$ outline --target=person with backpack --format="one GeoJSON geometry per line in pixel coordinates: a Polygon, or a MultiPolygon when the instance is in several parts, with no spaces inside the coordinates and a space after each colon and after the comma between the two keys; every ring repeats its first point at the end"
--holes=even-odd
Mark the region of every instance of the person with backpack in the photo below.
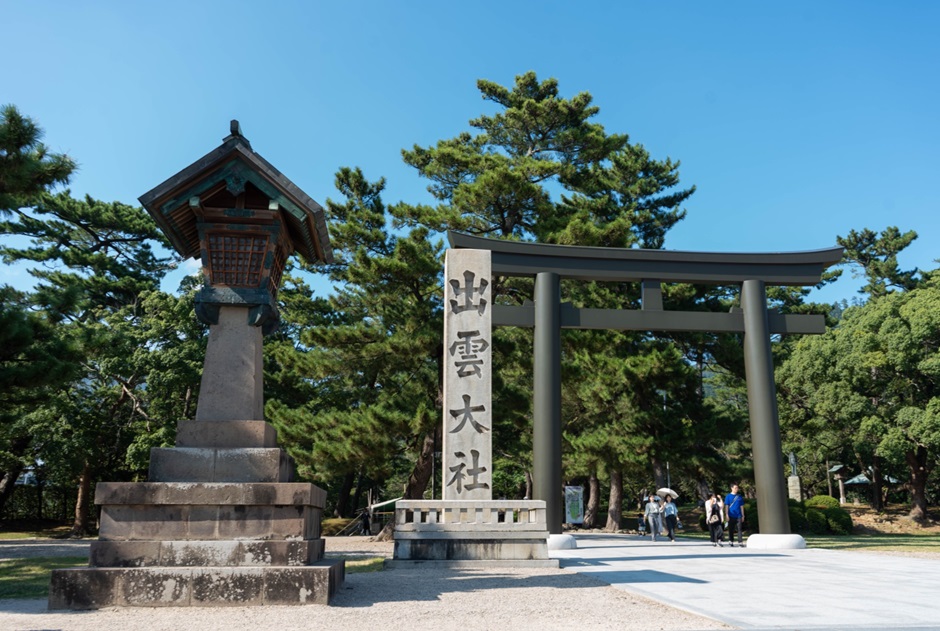
{"type": "Polygon", "coordinates": [[[729,539],[731,547],[734,547],[734,537],[736,529],[739,547],[744,547],[743,536],[743,528],[745,515],[744,510],[744,499],[737,484],[732,484],[731,491],[725,498],[724,503],[726,510],[726,520],[728,524],[729,539]]]}
{"type": "Polygon", "coordinates": [[[715,492],[709,494],[709,498],[705,503],[705,517],[710,536],[713,546],[722,547],[723,529],[722,530],[723,504],[720,497],[715,492]]]}

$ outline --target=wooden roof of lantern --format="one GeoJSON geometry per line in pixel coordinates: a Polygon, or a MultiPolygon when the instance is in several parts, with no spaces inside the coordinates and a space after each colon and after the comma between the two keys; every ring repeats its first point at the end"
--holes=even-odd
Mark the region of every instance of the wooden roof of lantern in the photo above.
{"type": "Polygon", "coordinates": [[[333,256],[323,208],[260,155],[253,151],[248,140],[242,135],[238,121],[232,120],[230,128],[231,132],[218,147],[140,197],[139,201],[166,234],[176,251],[185,258],[201,256],[197,224],[206,209],[219,209],[233,221],[256,222],[273,211],[279,213],[292,247],[308,262],[332,262],[333,256]]]}

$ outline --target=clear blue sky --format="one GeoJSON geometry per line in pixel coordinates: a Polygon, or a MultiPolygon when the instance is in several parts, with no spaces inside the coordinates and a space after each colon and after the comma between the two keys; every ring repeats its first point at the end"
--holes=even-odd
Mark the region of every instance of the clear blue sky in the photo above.
{"type": "MultiPolygon", "coordinates": [[[[867,1],[795,2],[509,2],[242,2],[238,1],[60,2],[0,1],[7,61],[0,68],[0,103],[11,103],[41,123],[50,149],[69,153],[81,165],[71,184],[72,193],[128,203],[219,144],[236,117],[254,148],[315,199],[338,198],[332,179],[340,166],[361,166],[369,179],[388,178],[386,201],[429,202],[425,182],[401,162],[401,148],[429,144],[469,129],[466,121],[489,109],[474,86],[479,77],[510,85],[516,75],[532,69],[542,78],[557,77],[563,96],[590,91],[601,111],[595,121],[644,145],[654,157],[680,159],[682,183],[699,187],[686,206],[689,217],[667,237],[667,249],[731,251],[791,251],[828,247],[851,229],[897,227],[921,235],[902,258],[901,266],[933,269],[940,254],[940,158],[940,3],[867,1]]],[[[818,300],[852,297],[859,284],[846,275],[835,287],[814,295],[818,300]]],[[[1,281],[15,283],[20,271],[7,268],[1,281]]]]}

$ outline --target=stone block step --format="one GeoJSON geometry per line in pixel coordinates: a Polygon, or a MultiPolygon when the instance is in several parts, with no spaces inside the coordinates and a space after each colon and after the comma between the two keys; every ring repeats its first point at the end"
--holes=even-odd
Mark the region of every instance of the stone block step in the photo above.
{"type": "Polygon", "coordinates": [[[109,568],[77,568],[54,570],[51,576],[48,606],[49,610],[66,609],[96,609],[114,606],[241,606],[327,604],[345,578],[345,565],[343,560],[330,560],[303,567],[291,567],[109,568]]]}
{"type": "Polygon", "coordinates": [[[279,505],[191,505],[160,504],[156,505],[101,505],[99,536],[100,540],[141,541],[156,541],[250,539],[256,540],[319,539],[322,509],[307,506],[279,505]]]}
{"type": "Polygon", "coordinates": [[[444,570],[465,569],[488,570],[499,568],[529,569],[536,568],[560,568],[560,563],[558,559],[517,560],[510,559],[502,560],[498,559],[482,560],[407,560],[387,559],[383,562],[385,569],[427,569],[444,570]]]}
{"type": "Polygon", "coordinates": [[[179,567],[229,566],[236,567],[259,566],[308,566],[322,559],[324,551],[324,539],[304,541],[111,541],[101,540],[91,542],[89,565],[95,567],[148,567],[152,566],[179,567]]]}
{"type": "Polygon", "coordinates": [[[548,553],[546,539],[530,540],[454,539],[430,539],[413,540],[396,538],[394,545],[394,560],[474,561],[493,560],[505,561],[512,560],[548,560],[548,553]]]}
{"type": "Polygon", "coordinates": [[[179,423],[177,427],[176,447],[241,448],[277,448],[277,432],[272,425],[262,420],[228,421],[197,421],[187,420],[179,423]]]}
{"type": "Polygon", "coordinates": [[[505,541],[518,540],[547,542],[549,535],[547,530],[536,531],[522,530],[485,530],[481,527],[478,531],[466,530],[455,531],[445,530],[438,530],[434,531],[424,530],[419,531],[399,530],[397,525],[394,534],[394,540],[478,540],[500,540],[505,541]]]}
{"type": "Polygon", "coordinates": [[[99,505],[139,505],[146,504],[161,505],[165,504],[182,505],[296,505],[324,508],[326,499],[326,491],[310,483],[218,483],[196,482],[101,482],[96,485],[95,503],[99,505]]]}
{"type": "Polygon", "coordinates": [[[151,452],[149,480],[153,482],[291,482],[293,478],[293,463],[285,451],[278,448],[239,448],[235,449],[188,447],[180,448],[153,448],[151,452]]]}

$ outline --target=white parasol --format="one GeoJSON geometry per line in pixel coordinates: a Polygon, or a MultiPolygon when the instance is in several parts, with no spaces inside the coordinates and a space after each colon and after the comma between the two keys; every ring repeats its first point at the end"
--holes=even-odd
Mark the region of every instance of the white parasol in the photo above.
{"type": "Polygon", "coordinates": [[[678,498],[678,493],[671,489],[666,487],[664,487],[657,490],[656,494],[664,498],[668,495],[674,499],[678,498]]]}

